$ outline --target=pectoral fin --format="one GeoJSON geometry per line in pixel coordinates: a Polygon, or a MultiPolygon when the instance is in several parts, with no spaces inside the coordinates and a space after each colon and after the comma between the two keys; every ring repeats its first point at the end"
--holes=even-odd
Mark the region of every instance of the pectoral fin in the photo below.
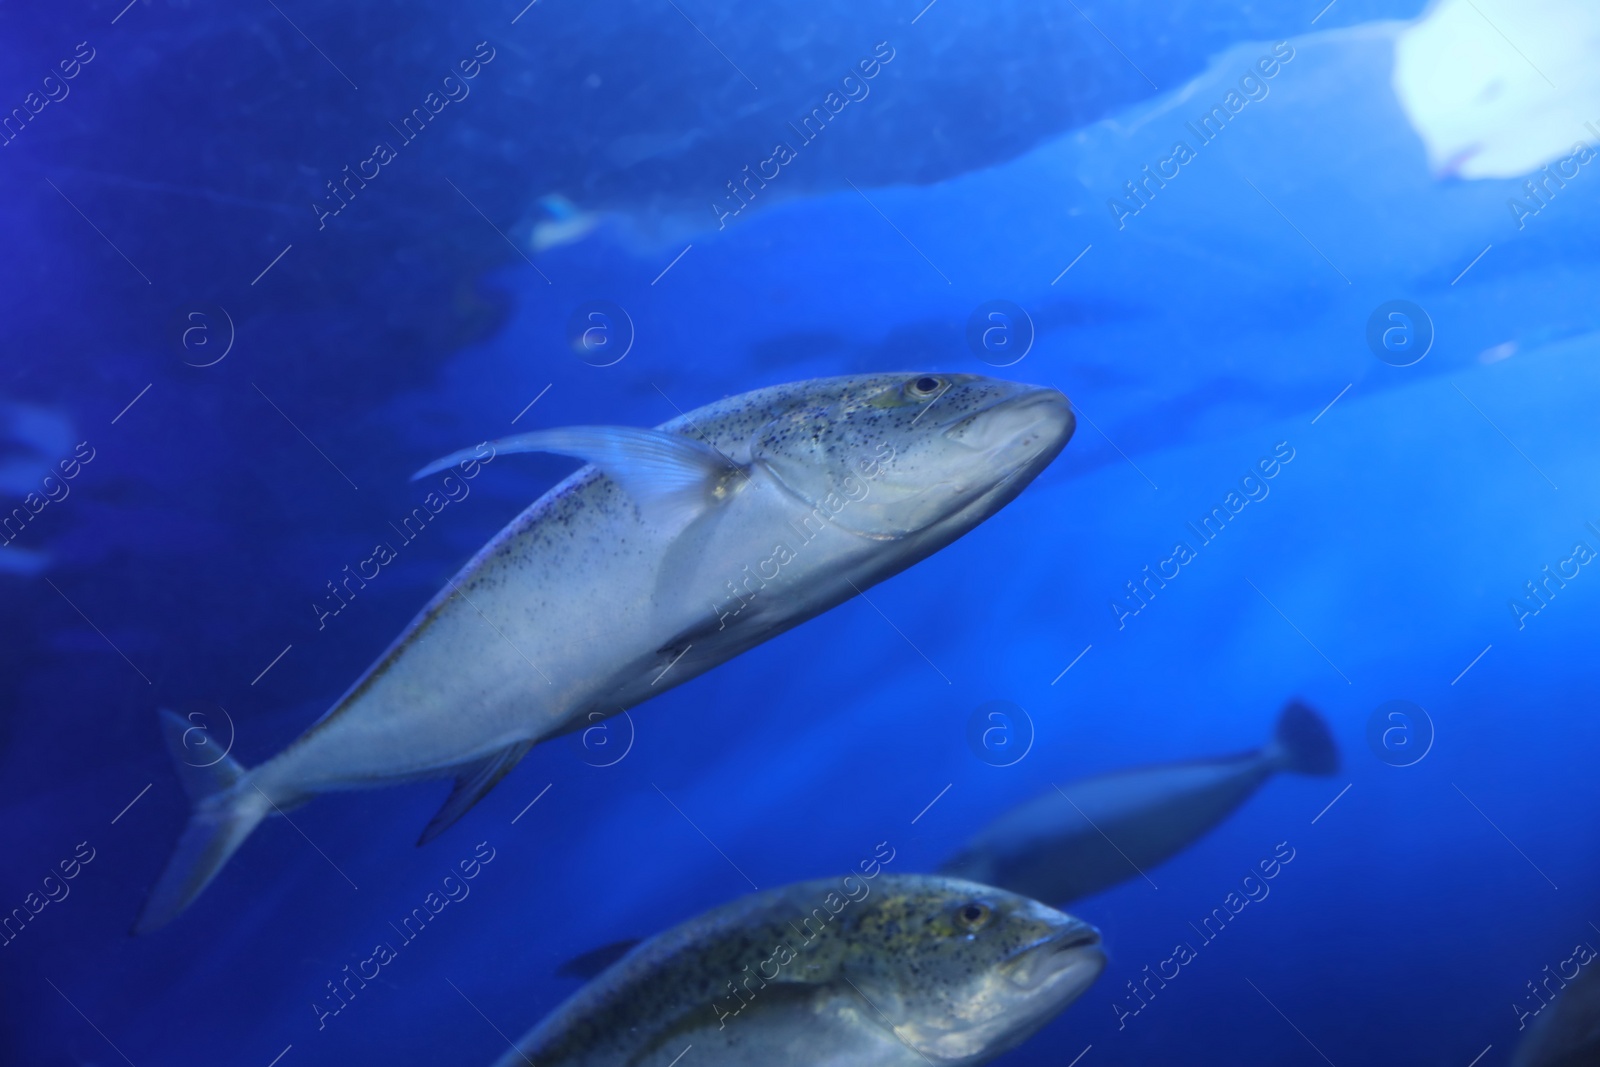
{"type": "Polygon", "coordinates": [[[443,805],[425,828],[417,842],[420,846],[430,842],[461,817],[495,786],[506,774],[510,772],[534,745],[533,740],[510,745],[487,758],[466,766],[456,778],[453,790],[443,805]]]}
{"type": "MultiPolygon", "coordinates": [[[[489,442],[495,452],[543,452],[571,456],[594,464],[623,488],[650,521],[678,530],[727,495],[744,475],[743,468],[707,444],[662,430],[614,426],[580,426],[530,432],[489,442]]],[[[416,480],[469,459],[483,458],[475,448],[461,450],[426,466],[412,477],[416,480]]]]}

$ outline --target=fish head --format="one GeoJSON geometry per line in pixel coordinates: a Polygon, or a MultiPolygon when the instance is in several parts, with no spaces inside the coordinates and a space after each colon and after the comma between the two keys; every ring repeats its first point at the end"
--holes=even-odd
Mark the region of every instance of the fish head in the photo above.
{"type": "Polygon", "coordinates": [[[860,535],[884,539],[905,537],[943,525],[955,525],[957,534],[982,521],[1017,494],[1062,451],[1076,427],[1068,399],[1055,389],[966,374],[907,373],[826,380],[759,430],[751,446],[751,459],[765,467],[783,488],[812,508],[825,509],[835,524],[860,535]]]}
{"type": "Polygon", "coordinates": [[[885,881],[880,894],[866,900],[857,918],[856,955],[841,969],[871,1006],[865,1014],[890,1023],[897,1038],[933,1064],[981,1063],[1022,1042],[1085,991],[1097,978],[1107,962],[1095,927],[1031,899],[965,880],[933,876],[903,876],[885,881]]]}

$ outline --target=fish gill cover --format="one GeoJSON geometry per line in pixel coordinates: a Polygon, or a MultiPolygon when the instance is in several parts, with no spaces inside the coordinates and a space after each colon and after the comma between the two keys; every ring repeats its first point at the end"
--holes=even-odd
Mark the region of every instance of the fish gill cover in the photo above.
{"type": "MultiPolygon", "coordinates": [[[[0,264],[0,598],[0,790],[7,860],[0,878],[0,1061],[20,1063],[490,1063],[579,988],[561,964],[618,940],[648,938],[751,893],[885,864],[898,875],[932,871],[1017,806],[1122,771],[1163,786],[1116,797],[1131,828],[1172,828],[1161,802],[1193,803],[1205,769],[1266,743],[1290,698],[1320,711],[1341,751],[1334,777],[1277,776],[1181,853],[1069,907],[1100,930],[1110,963],[1078,1000],[998,1063],[1537,1063],[1586,1054],[1597,886],[1593,624],[1600,517],[1596,464],[1597,21],[1571,0],[1253,4],[825,3],[757,9],[723,2],[203,5],[114,0],[0,12],[0,183],[9,253],[0,264]],[[570,457],[505,454],[408,482],[424,463],[480,441],[575,426],[655,427],[725,398],[805,379],[892,372],[915,384],[981,374],[1065,392],[1077,419],[1071,444],[1000,512],[911,568],[653,700],[580,709],[435,842],[412,847],[449,788],[432,781],[281,805],[182,916],[149,936],[128,936],[192,809],[164,745],[158,710],[175,711],[187,779],[267,762],[317,720],[498,531],[579,465],[570,457]]],[[[790,567],[768,543],[729,559],[704,607],[709,632],[735,597],[755,612],[790,567]]],[[[460,670],[517,652],[488,625],[460,646],[460,670]]],[[[571,602],[599,620],[615,595],[570,568],[571,602]]],[[[529,597],[527,625],[575,631],[529,597]]]]}

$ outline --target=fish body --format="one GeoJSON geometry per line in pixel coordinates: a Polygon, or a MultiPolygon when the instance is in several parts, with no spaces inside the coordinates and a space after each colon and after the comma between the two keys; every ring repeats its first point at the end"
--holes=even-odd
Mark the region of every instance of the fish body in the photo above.
{"type": "MultiPolygon", "coordinates": [[[[477,554],[325,716],[274,758],[249,770],[229,759],[200,769],[184,758],[184,722],[167,713],[168,742],[196,804],[193,817],[138,926],[157,927],[189,902],[262,818],[326,792],[450,776],[457,786],[422,838],[427,841],[466,811],[536,743],[620,712],[730,659],[942,548],[1006,504],[1063,449],[1074,427],[1070,406],[1057,391],[968,375],[896,375],[824,379],[767,388],[705,406],[657,428],[585,427],[540,431],[498,442],[500,451],[539,450],[579,456],[591,461],[526,509],[477,554]]],[[[463,468],[487,458],[481,446],[441,461],[463,468]]]]}
{"type": "Polygon", "coordinates": [[[64,413],[49,407],[0,399],[0,573],[30,577],[46,570],[53,560],[46,549],[20,547],[15,543],[26,534],[31,541],[33,532],[26,529],[50,504],[65,500],[72,491],[71,481],[94,456],[94,449],[86,440],[73,447],[73,425],[64,413]]]}
{"type": "Polygon", "coordinates": [[[985,886],[934,875],[891,875],[880,871],[874,878],[859,876],[806,882],[745,896],[645,941],[590,982],[525,1035],[496,1067],[667,1067],[691,1045],[695,1062],[712,1067],[759,1064],[765,1067],[915,1067],[982,1063],[1015,1046],[1061,1011],[1096,979],[1106,963],[1095,928],[1031,900],[985,886]]]}
{"type": "Polygon", "coordinates": [[[1055,788],[1011,810],[990,823],[940,869],[942,873],[991,884],[1058,905],[1086,897],[1143,872],[1176,854],[1225,819],[1278,771],[1331,775],[1338,766],[1337,750],[1320,717],[1303,705],[1291,702],[1280,717],[1275,738],[1263,749],[1234,756],[1144,767],[1085,779],[1055,788]]]}

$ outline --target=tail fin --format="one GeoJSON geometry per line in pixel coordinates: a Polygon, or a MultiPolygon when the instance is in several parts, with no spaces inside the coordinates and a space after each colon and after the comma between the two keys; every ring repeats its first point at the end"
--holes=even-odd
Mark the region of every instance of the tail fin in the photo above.
{"type": "Polygon", "coordinates": [[[1273,740],[1269,747],[1278,768],[1295,773],[1319,776],[1331,775],[1337,772],[1340,762],[1338,747],[1326,723],[1318,713],[1302,702],[1295,700],[1286,705],[1280,715],[1273,740]]]}
{"type": "Polygon", "coordinates": [[[183,785],[194,809],[173,855],[150,896],[133,932],[139,934],[150,932],[174,919],[202,890],[272,808],[271,801],[249,783],[246,768],[227,755],[199,767],[192,761],[196,751],[185,743],[192,725],[170,709],[161,711],[163,733],[183,785]]]}

